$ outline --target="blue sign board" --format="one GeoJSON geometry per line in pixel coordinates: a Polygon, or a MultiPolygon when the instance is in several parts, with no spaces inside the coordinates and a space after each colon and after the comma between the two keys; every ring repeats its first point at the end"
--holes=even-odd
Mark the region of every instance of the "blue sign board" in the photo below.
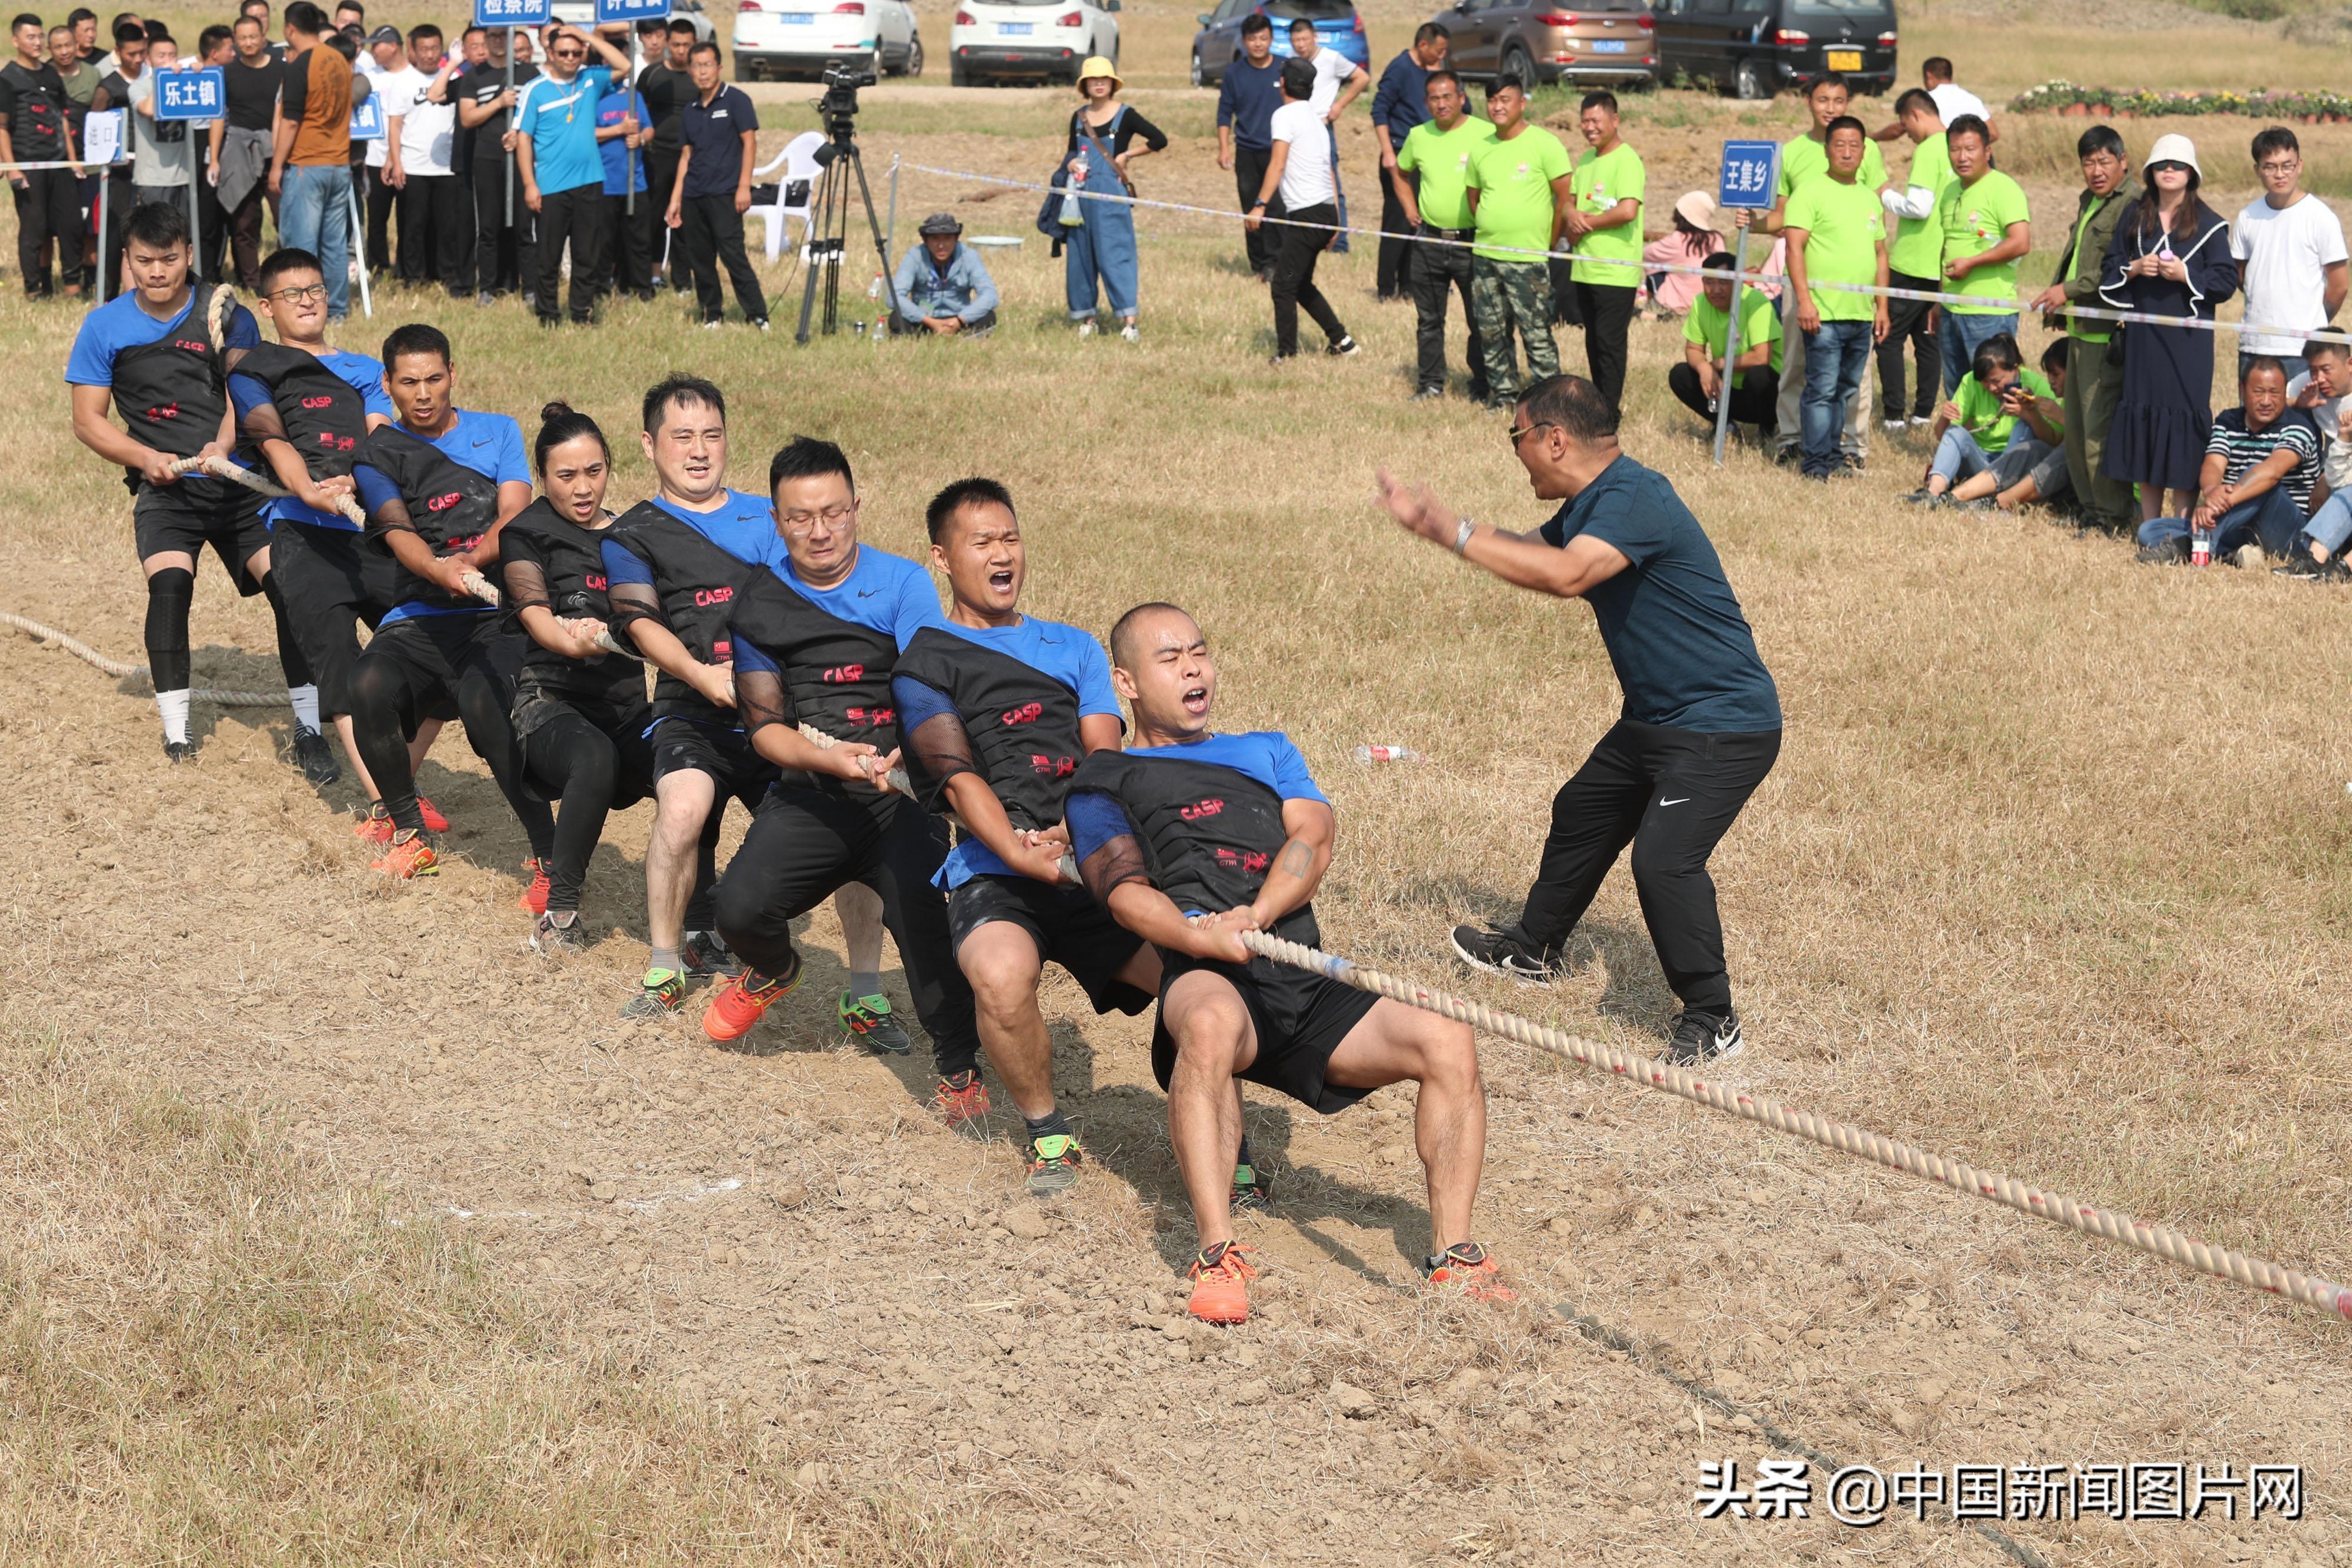
{"type": "Polygon", "coordinates": [[[1764,210],[1775,205],[1780,147],[1773,141],[1727,141],[1724,143],[1717,201],[1722,208],[1764,210]]]}
{"type": "Polygon", "coordinates": [[[386,123],[381,96],[372,92],[366,101],[353,105],[349,123],[349,136],[353,141],[376,141],[383,139],[386,131],[386,123]]]}
{"type": "Polygon", "coordinates": [[[629,23],[646,18],[667,18],[671,11],[670,0],[596,0],[595,21],[599,26],[629,23]]]}
{"type": "Polygon", "coordinates": [[[544,26],[552,20],[552,0],[474,0],[473,24],[479,26],[501,28],[536,28],[544,26]]]}
{"type": "Polygon", "coordinates": [[[163,120],[207,120],[222,118],[226,102],[225,72],[220,67],[190,70],[174,69],[156,72],[155,117],[163,120]]]}

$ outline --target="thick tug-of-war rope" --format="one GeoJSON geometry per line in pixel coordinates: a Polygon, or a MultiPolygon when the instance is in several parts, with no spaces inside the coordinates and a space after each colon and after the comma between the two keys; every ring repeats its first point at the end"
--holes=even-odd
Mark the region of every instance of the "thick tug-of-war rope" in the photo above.
{"type": "Polygon", "coordinates": [[[1844,1152],[2229,1280],[2352,1320],[2352,1289],[2243,1253],[2207,1245],[2168,1227],[2147,1225],[2114,1211],[2095,1209],[2008,1176],[1922,1150],[1874,1132],[1747,1094],[1736,1088],[1648,1057],[1583,1040],[1486,1006],[1358,966],[1347,959],[1257,932],[1243,932],[1242,942],[1254,953],[1482,1030],[1559,1059],[1599,1069],[1661,1092],[1844,1152]]]}
{"type": "MultiPolygon", "coordinates": [[[[79,641],[54,628],[14,612],[0,612],[0,624],[16,628],[41,641],[54,645],[115,678],[152,677],[147,666],[108,658],[79,641]]],[[[283,688],[274,692],[230,689],[195,688],[190,694],[192,700],[225,706],[285,706],[289,701],[283,688]]]]}

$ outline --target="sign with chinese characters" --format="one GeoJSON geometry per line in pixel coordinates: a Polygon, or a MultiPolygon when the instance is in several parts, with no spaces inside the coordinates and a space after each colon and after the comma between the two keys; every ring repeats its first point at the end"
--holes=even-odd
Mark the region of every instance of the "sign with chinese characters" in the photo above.
{"type": "Polygon", "coordinates": [[[1722,208],[1763,210],[1771,208],[1775,204],[1780,147],[1772,141],[1727,141],[1723,149],[1717,201],[1722,208]]]}
{"type": "Polygon", "coordinates": [[[382,99],[373,92],[364,102],[354,104],[349,122],[349,136],[353,141],[379,141],[385,136],[386,125],[382,99]]]}
{"type": "Polygon", "coordinates": [[[222,117],[226,99],[225,71],[219,67],[191,70],[157,71],[154,110],[157,120],[187,121],[208,120],[222,117]]]}
{"type": "Polygon", "coordinates": [[[122,141],[123,117],[129,111],[121,110],[91,111],[85,117],[82,151],[85,163],[90,165],[111,165],[123,158],[122,141]]]}
{"type": "Polygon", "coordinates": [[[552,18],[552,0],[474,0],[474,24],[480,26],[500,28],[535,28],[546,26],[552,18]]]}
{"type": "Polygon", "coordinates": [[[671,13],[670,0],[595,0],[595,21],[600,26],[614,24],[631,23],[646,18],[667,18],[671,13]]]}

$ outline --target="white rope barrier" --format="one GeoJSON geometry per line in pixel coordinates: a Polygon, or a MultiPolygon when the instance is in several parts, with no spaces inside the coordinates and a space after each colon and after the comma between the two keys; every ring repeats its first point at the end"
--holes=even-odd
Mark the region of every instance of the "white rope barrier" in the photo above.
{"type": "MultiPolygon", "coordinates": [[[[1308,223],[1265,215],[1260,222],[1374,239],[1399,238],[1417,246],[1506,252],[1532,261],[1568,260],[1623,268],[1641,275],[1665,272],[1718,280],[1788,285],[1787,275],[1707,268],[1685,264],[1665,264],[1500,245],[1476,240],[1444,240],[1414,234],[1392,235],[1377,227],[1308,223]]],[[[1246,215],[1226,209],[1085,190],[1066,191],[1029,181],[896,160],[896,166],[919,172],[1090,202],[1205,216],[1229,224],[1246,215]]],[[[2298,339],[2352,344],[2352,332],[2179,317],[2068,302],[2059,311],[2067,317],[2221,332],[2292,336],[2298,339]]],[[[1944,307],[1976,306],[2021,314],[2040,313],[2030,300],[1815,280],[1812,289],[1925,302],[1944,307]]]]}
{"type": "Polygon", "coordinates": [[[2006,1176],[1920,1149],[1874,1132],[1747,1094],[1730,1086],[1654,1059],[1575,1037],[1507,1013],[1359,966],[1342,957],[1257,932],[1242,932],[1241,940],[1253,953],[1495,1034],[1550,1056],[1608,1072],[1668,1094],[1965,1192],[2034,1216],[2352,1320],[2352,1289],[2248,1254],[2210,1246],[2168,1227],[2148,1225],[2113,1211],[2095,1209],[2006,1176]]]}

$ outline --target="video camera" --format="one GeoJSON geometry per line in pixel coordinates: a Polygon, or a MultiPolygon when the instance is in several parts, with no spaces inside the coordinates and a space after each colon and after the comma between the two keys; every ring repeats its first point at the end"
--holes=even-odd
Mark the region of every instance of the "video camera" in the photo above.
{"type": "Polygon", "coordinates": [[[854,134],[854,120],[858,110],[857,89],[876,85],[878,78],[874,69],[861,69],[838,62],[825,65],[822,78],[825,90],[815,105],[823,130],[829,141],[838,145],[848,145],[854,134]]]}

